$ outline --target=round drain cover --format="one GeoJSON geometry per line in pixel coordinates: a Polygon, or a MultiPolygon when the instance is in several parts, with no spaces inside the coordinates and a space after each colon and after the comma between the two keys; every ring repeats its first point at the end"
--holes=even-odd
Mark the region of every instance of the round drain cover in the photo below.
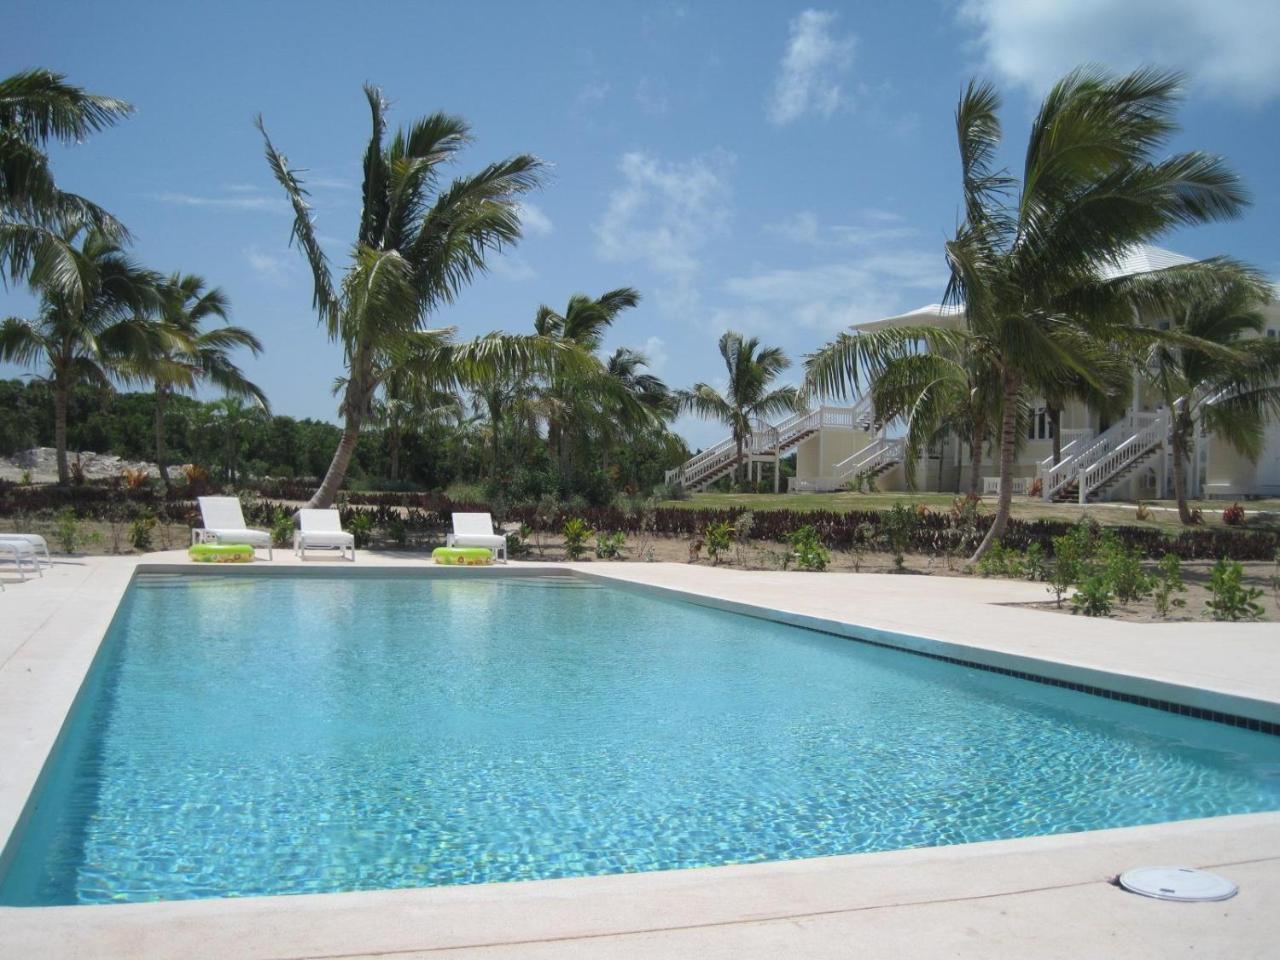
{"type": "Polygon", "coordinates": [[[1166,900],[1183,901],[1219,901],[1231,898],[1239,891],[1236,884],[1218,875],[1204,871],[1185,867],[1146,867],[1129,870],[1120,875],[1119,882],[1122,887],[1137,894],[1166,900]]]}

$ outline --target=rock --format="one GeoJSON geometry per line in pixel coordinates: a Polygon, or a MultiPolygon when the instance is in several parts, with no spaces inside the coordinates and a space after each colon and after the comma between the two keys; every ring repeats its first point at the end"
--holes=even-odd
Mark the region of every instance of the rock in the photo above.
{"type": "MultiPolygon", "coordinates": [[[[0,479],[22,482],[28,472],[32,483],[52,483],[57,481],[56,450],[49,447],[39,447],[17,453],[12,458],[0,458],[0,479]]],[[[128,471],[144,471],[152,478],[159,478],[159,469],[154,463],[143,461],[128,461],[112,454],[101,454],[91,451],[72,452],[68,451],[68,464],[74,464],[78,456],[81,469],[86,479],[99,480],[123,475],[128,471]]],[[[181,464],[168,467],[169,479],[181,481],[184,475],[181,464]]]]}

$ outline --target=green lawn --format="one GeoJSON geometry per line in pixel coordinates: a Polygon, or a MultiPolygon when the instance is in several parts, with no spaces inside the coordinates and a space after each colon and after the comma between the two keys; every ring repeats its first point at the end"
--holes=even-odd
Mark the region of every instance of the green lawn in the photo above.
{"type": "MultiPolygon", "coordinates": [[[[954,494],[924,493],[911,494],[897,493],[862,494],[847,492],[787,494],[700,493],[685,501],[665,501],[662,506],[710,509],[740,507],[758,511],[771,509],[843,511],[856,510],[887,510],[900,501],[912,505],[923,504],[932,509],[949,509],[955,498],[954,494]]],[[[1146,526],[1174,531],[1181,529],[1173,501],[1149,501],[1150,518],[1142,522],[1136,518],[1136,505],[1131,503],[1094,503],[1082,508],[1103,525],[1146,526]]],[[[1013,503],[1013,516],[1022,519],[1062,519],[1073,521],[1081,517],[1082,509],[1078,504],[1047,503],[1016,496],[1013,503]]],[[[1244,502],[1250,526],[1280,527],[1280,498],[1244,502]]],[[[1224,501],[1197,501],[1192,505],[1202,509],[1206,526],[1222,526],[1221,515],[1228,503],[1224,501]]],[[[994,511],[995,497],[982,500],[981,509],[988,513],[994,511]]]]}

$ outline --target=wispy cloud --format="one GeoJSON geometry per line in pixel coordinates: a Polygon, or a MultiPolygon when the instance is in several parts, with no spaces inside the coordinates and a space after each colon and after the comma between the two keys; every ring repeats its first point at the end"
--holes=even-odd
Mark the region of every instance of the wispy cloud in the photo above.
{"type": "Polygon", "coordinates": [[[510,282],[523,282],[537,277],[537,271],[522,257],[513,253],[505,253],[498,256],[490,257],[486,262],[491,271],[497,276],[510,282]]]}
{"type": "Polygon", "coordinates": [[[552,221],[541,208],[527,201],[523,201],[518,204],[520,220],[524,231],[527,235],[545,236],[551,234],[554,228],[552,221]]]}
{"type": "Polygon", "coordinates": [[[835,12],[807,9],[789,23],[790,37],[766,109],[767,116],[775,125],[785,125],[809,113],[830,116],[843,102],[845,95],[841,87],[841,78],[852,62],[855,39],[854,35],[836,36],[832,31],[838,16],[835,12]]]}
{"type": "Polygon", "coordinates": [[[234,185],[227,189],[227,195],[211,196],[167,191],[151,195],[153,199],[163,203],[180,206],[212,208],[234,210],[283,212],[288,210],[288,206],[282,198],[259,192],[253,192],[253,188],[247,188],[243,185],[234,185]]]}
{"type": "Polygon", "coordinates": [[[253,272],[261,279],[270,283],[281,285],[287,283],[290,277],[298,269],[296,252],[285,250],[267,250],[255,245],[247,248],[243,251],[245,258],[253,272]]]}
{"type": "Polygon", "coordinates": [[[958,7],[961,22],[975,27],[988,69],[1035,94],[1044,93],[1052,83],[1080,63],[1098,63],[1120,71],[1150,64],[1189,72],[1194,85],[1218,96],[1256,104],[1280,97],[1280,4],[1272,0],[1128,0],[1124,3],[1088,2],[1064,3],[1059,0],[967,0],[958,7]]]}
{"type": "Polygon", "coordinates": [[[648,76],[643,76],[638,82],[635,89],[634,99],[643,112],[651,116],[658,117],[666,116],[670,109],[670,101],[662,85],[648,76]]]}
{"type": "Polygon", "coordinates": [[[882,245],[894,241],[909,239],[918,235],[918,231],[905,224],[901,215],[879,210],[867,210],[858,215],[854,224],[822,225],[813,211],[801,211],[777,223],[766,225],[764,229],[768,234],[793,243],[820,248],[825,247],[882,245]]]}
{"type": "Polygon", "coordinates": [[[608,262],[637,262],[645,264],[669,281],[669,286],[657,295],[658,302],[668,311],[692,310],[699,300],[694,282],[702,266],[702,253],[707,245],[726,230],[730,215],[728,176],[734,162],[732,155],[722,150],[681,162],[665,162],[645,152],[626,153],[617,166],[624,182],[610,194],[605,212],[594,228],[599,256],[608,262]]]}
{"type": "Polygon", "coordinates": [[[609,82],[597,79],[592,79],[579,90],[574,102],[579,109],[589,109],[603,103],[609,96],[612,88],[609,82]]]}

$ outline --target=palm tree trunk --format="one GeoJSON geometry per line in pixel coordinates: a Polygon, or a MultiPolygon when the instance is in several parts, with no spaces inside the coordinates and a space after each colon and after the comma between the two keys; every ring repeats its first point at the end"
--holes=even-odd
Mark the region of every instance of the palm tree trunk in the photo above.
{"type": "Polygon", "coordinates": [[[345,477],[359,438],[361,417],[355,409],[349,409],[346,416],[343,432],[339,443],[322,483],[308,503],[306,507],[321,509],[332,506],[345,477]]]}
{"type": "Polygon", "coordinates": [[[393,423],[389,429],[388,443],[390,456],[389,479],[394,482],[398,480],[401,439],[399,423],[393,423]]]}
{"type": "Polygon", "coordinates": [[[69,401],[69,391],[61,385],[55,387],[54,396],[55,418],[55,448],[58,477],[60,485],[68,485],[70,478],[67,457],[67,416],[69,401]]]}
{"type": "Polygon", "coordinates": [[[1056,465],[1062,461],[1062,449],[1060,425],[1061,415],[1061,410],[1053,406],[1048,406],[1046,412],[1052,439],[1052,463],[1056,465]]]}
{"type": "Polygon", "coordinates": [[[167,398],[167,392],[163,387],[157,386],[155,392],[154,415],[155,458],[166,495],[171,491],[171,485],[167,469],[166,458],[165,429],[165,410],[167,398]]]}
{"type": "Polygon", "coordinates": [[[983,439],[981,426],[977,425],[970,439],[970,473],[968,481],[968,495],[973,498],[979,497],[979,485],[983,452],[983,439]]]}
{"type": "Polygon", "coordinates": [[[740,436],[736,438],[736,445],[737,459],[734,471],[735,481],[739,484],[745,482],[745,474],[744,470],[745,466],[743,453],[744,449],[744,439],[740,436]]]}
{"type": "Polygon", "coordinates": [[[1002,423],[1000,449],[999,490],[996,515],[990,528],[969,562],[974,563],[984,555],[993,543],[997,542],[1005,531],[1011,510],[1012,492],[1012,469],[1016,440],[1017,401],[1020,388],[1017,378],[1012,373],[1005,373],[1004,380],[1002,423]]]}
{"type": "Polygon", "coordinates": [[[1180,423],[1175,423],[1171,438],[1172,474],[1174,494],[1177,505],[1180,522],[1185,525],[1193,525],[1195,521],[1187,502],[1186,479],[1186,436],[1180,423]]]}

